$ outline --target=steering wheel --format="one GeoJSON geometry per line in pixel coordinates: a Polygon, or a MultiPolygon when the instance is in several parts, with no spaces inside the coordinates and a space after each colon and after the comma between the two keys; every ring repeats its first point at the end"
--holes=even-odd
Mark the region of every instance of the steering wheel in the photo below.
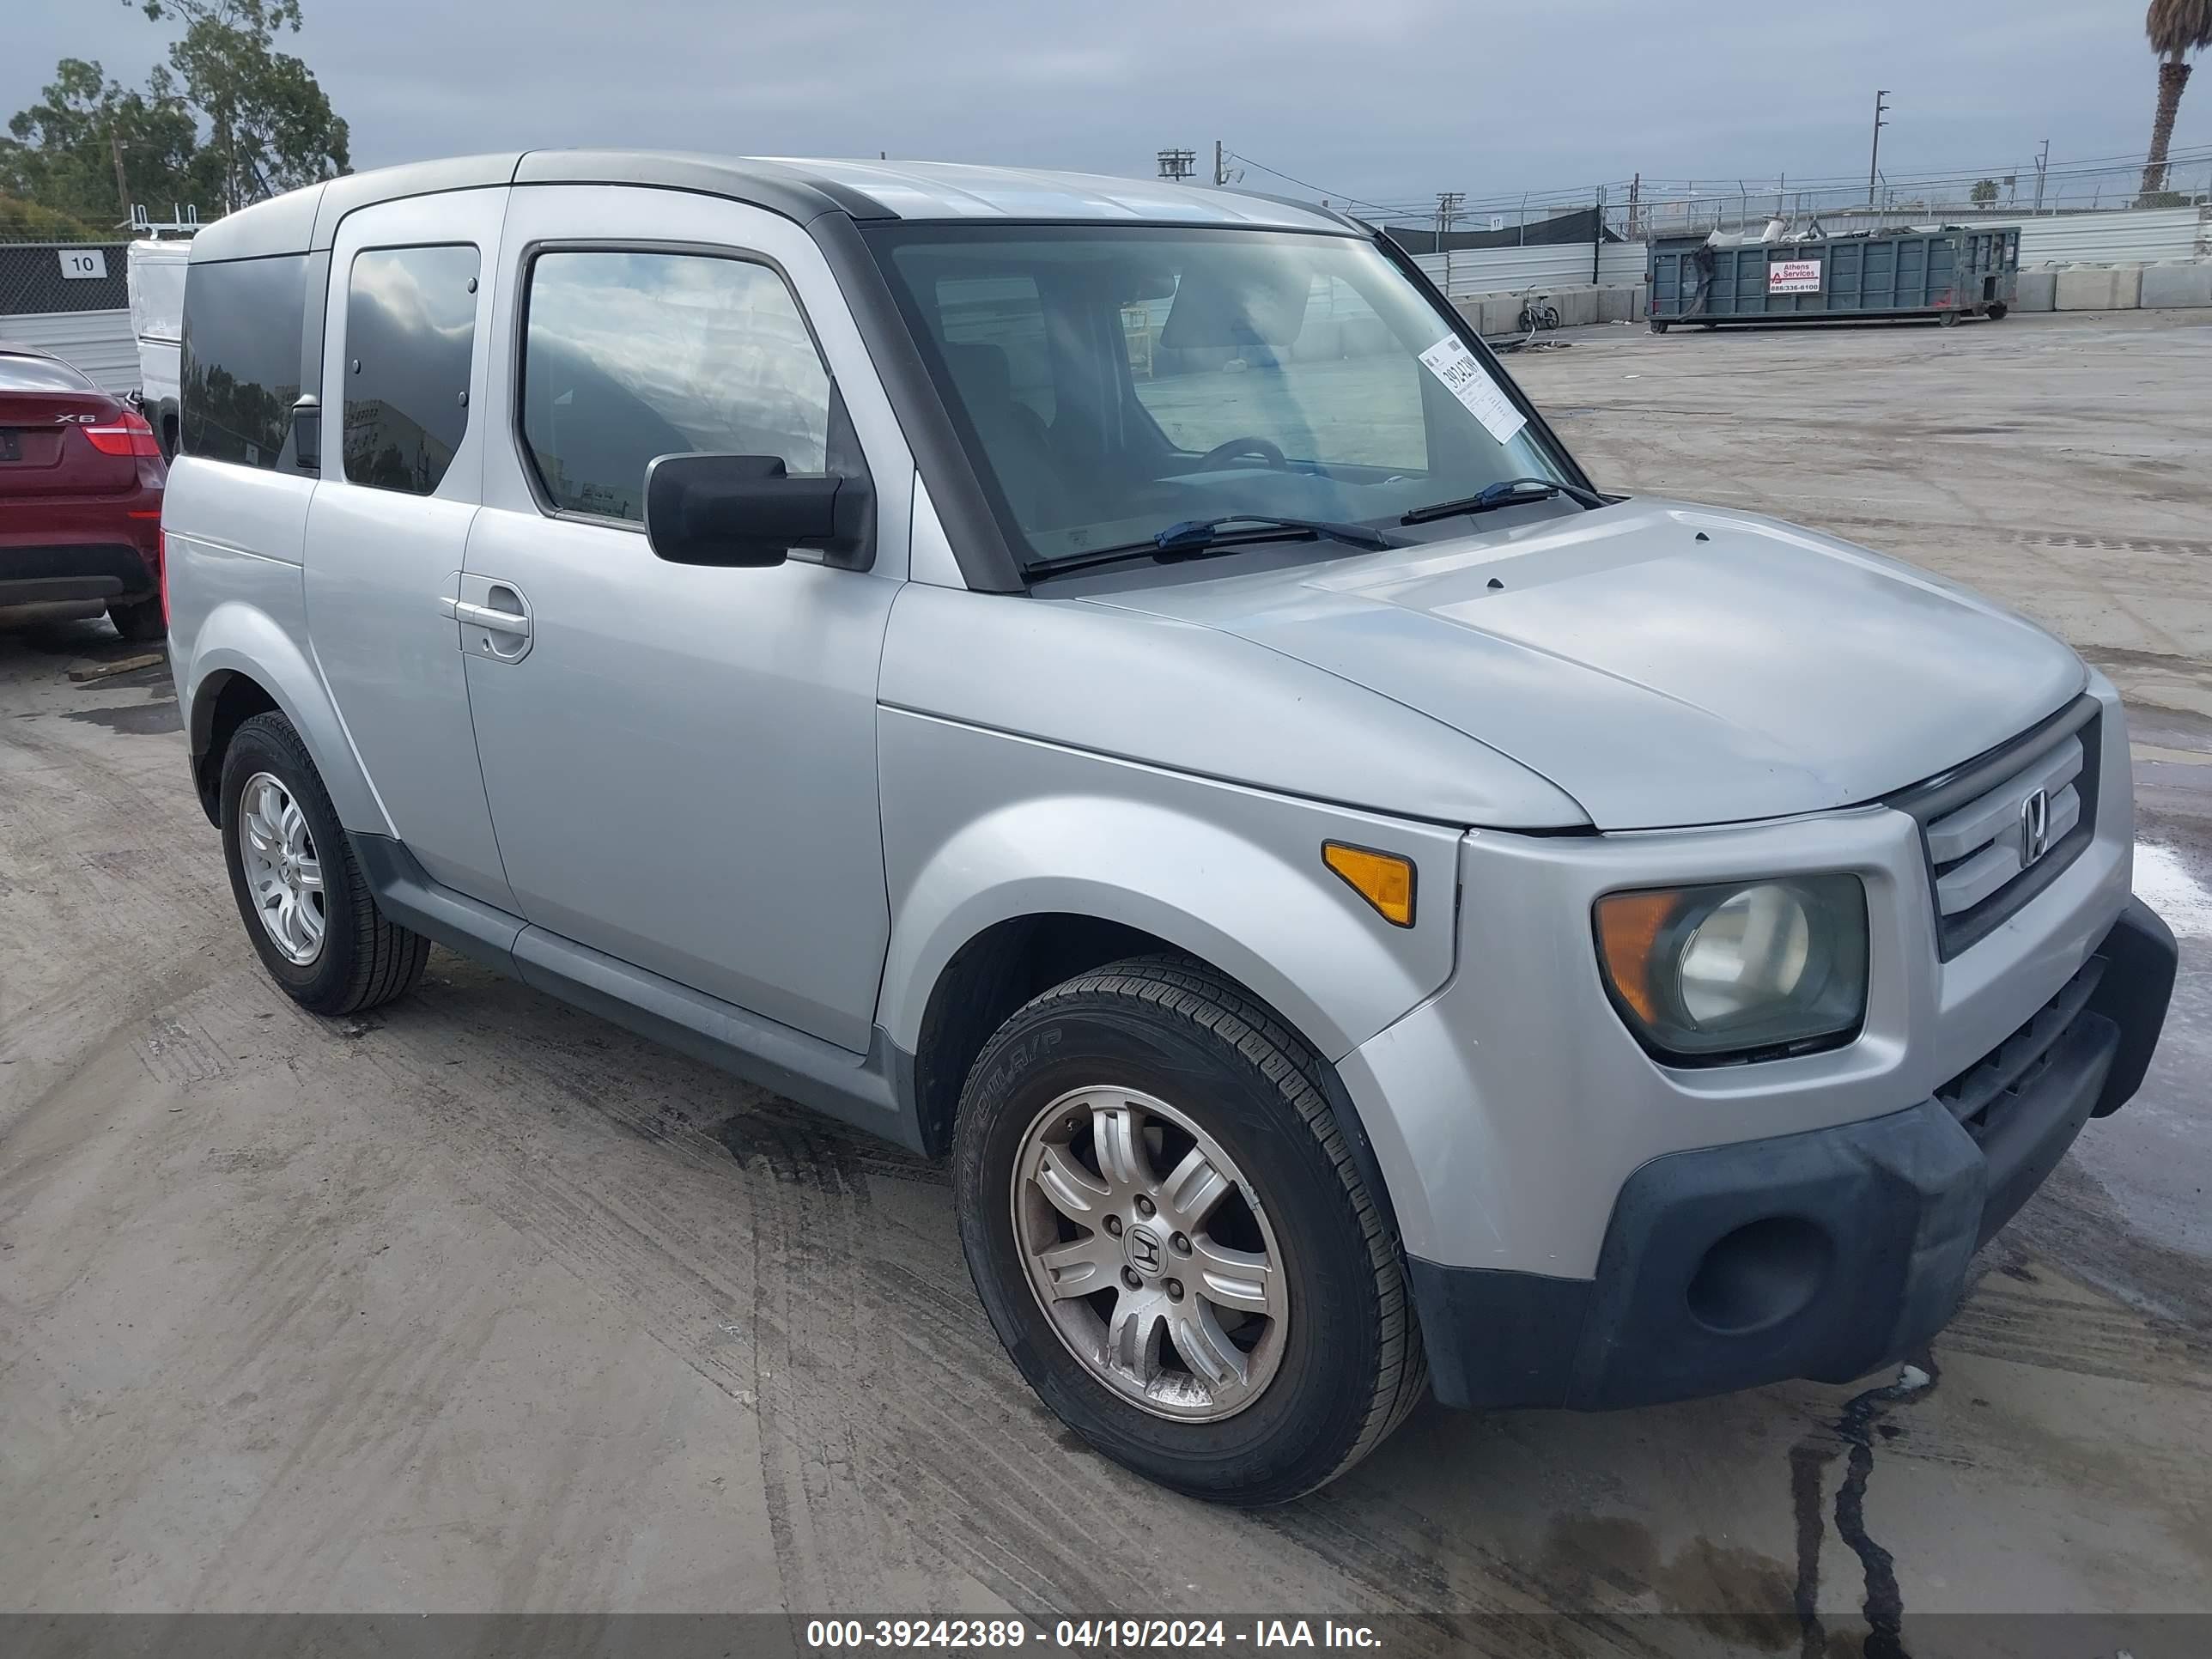
{"type": "Polygon", "coordinates": [[[1270,468],[1282,470],[1287,465],[1284,453],[1276,444],[1261,436],[1242,436],[1227,441],[1212,447],[1201,457],[1195,466],[1199,471],[1215,470],[1227,461],[1242,457],[1256,457],[1270,468]]]}

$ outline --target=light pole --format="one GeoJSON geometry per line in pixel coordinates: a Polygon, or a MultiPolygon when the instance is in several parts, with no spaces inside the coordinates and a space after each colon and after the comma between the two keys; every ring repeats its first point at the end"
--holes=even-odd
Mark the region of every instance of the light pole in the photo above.
{"type": "Polygon", "coordinates": [[[1869,207],[1875,204],[1881,130],[1887,124],[1884,118],[1888,109],[1887,103],[1887,89],[1880,89],[1877,94],[1874,123],[1872,149],[1870,156],[1868,200],[1869,207]]]}

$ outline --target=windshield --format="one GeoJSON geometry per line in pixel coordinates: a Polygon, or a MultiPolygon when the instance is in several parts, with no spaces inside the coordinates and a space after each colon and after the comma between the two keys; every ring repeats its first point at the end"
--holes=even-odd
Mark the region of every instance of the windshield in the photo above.
{"type": "Polygon", "coordinates": [[[872,231],[879,261],[934,371],[1017,555],[1033,565],[1144,542],[1170,525],[1243,514],[1384,525],[1419,507],[1475,496],[1486,485],[1517,477],[1572,479],[1444,314],[1373,246],[1357,238],[1240,229],[919,224],[872,231]]]}

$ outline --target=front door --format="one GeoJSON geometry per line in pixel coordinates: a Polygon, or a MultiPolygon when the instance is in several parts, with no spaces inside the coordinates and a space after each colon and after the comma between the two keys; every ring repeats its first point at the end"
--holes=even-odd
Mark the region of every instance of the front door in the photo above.
{"type": "Polygon", "coordinates": [[[434,879],[506,909],[515,906],[502,871],[473,746],[456,613],[462,557],[477,507],[484,446],[489,322],[507,190],[488,188],[390,203],[349,214],[338,226],[330,265],[325,348],[321,468],[307,522],[304,602],[314,654],[349,739],[397,835],[434,879]]]}
{"type": "Polygon", "coordinates": [[[462,630],[476,739],[507,877],[532,924],[857,1053],[867,1048],[888,928],[876,775],[877,673],[890,605],[903,575],[910,462],[826,265],[801,229],[775,216],[708,197],[601,187],[539,187],[514,191],[499,336],[516,369],[497,413],[514,434],[496,446],[465,558],[462,630]],[[708,568],[660,562],[641,532],[646,467],[658,454],[693,452],[780,455],[793,473],[825,471],[825,448],[864,452],[878,488],[879,542],[870,569],[841,568],[804,553],[774,568],[708,568]],[[853,413],[833,434],[832,370],[853,413]]]}

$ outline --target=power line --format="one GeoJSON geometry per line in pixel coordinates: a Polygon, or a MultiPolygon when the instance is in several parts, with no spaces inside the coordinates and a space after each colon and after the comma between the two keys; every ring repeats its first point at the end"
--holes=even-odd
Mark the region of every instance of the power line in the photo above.
{"type": "Polygon", "coordinates": [[[1388,211],[1395,210],[1344,192],[1334,191],[1281,171],[1240,153],[1228,151],[1228,157],[1317,194],[1333,202],[1341,201],[1348,204],[1388,211]]]}

